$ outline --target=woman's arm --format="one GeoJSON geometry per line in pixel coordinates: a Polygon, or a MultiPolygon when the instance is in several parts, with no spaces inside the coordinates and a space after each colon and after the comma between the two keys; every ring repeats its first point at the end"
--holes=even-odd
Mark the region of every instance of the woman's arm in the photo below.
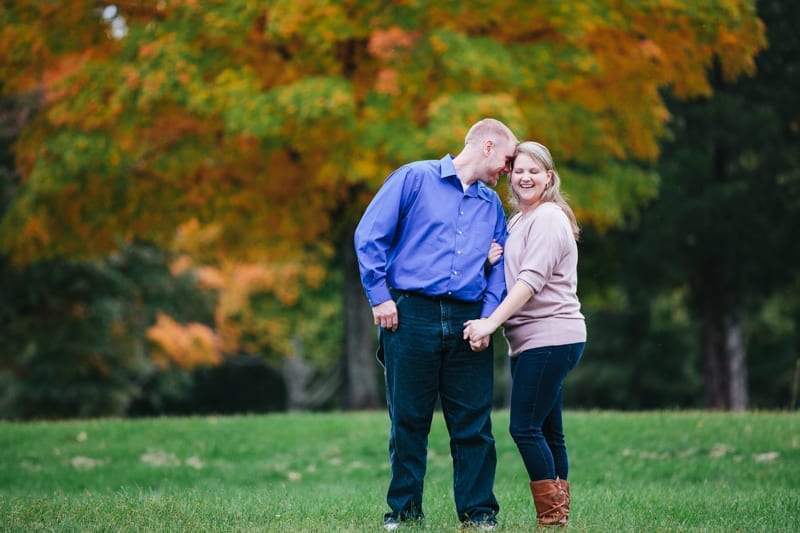
{"type": "Polygon", "coordinates": [[[518,280],[508,293],[506,297],[489,317],[482,319],[471,320],[464,323],[465,328],[463,338],[468,339],[472,342],[477,342],[482,338],[490,335],[524,305],[534,294],[532,288],[526,283],[518,280]]]}

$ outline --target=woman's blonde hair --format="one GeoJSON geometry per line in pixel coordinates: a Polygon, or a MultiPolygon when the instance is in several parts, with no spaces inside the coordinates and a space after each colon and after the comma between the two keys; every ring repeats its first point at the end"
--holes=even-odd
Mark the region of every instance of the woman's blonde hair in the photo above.
{"type": "MultiPolygon", "coordinates": [[[[540,164],[546,170],[551,171],[552,177],[543,194],[542,199],[543,202],[552,202],[559,206],[567,216],[569,220],[575,240],[579,239],[580,229],[577,220],[572,209],[569,205],[565,197],[560,190],[561,180],[559,174],[555,168],[552,156],[547,148],[543,145],[537,142],[531,141],[524,141],[517,146],[515,152],[514,161],[516,160],[516,156],[521,153],[527,154],[540,164]]],[[[519,196],[513,188],[509,178],[508,183],[511,196],[510,201],[516,213],[519,212],[519,196]]]]}

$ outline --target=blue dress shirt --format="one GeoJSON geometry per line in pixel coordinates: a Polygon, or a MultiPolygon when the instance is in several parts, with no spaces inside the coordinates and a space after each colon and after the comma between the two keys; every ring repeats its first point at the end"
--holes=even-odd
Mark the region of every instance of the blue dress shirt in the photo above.
{"type": "Polygon", "coordinates": [[[369,303],[374,306],[392,298],[388,288],[416,292],[435,297],[445,297],[468,302],[483,301],[482,317],[488,317],[506,295],[503,259],[487,269],[487,256],[493,239],[504,246],[507,234],[505,216],[500,198],[496,192],[481,182],[474,183],[465,192],[456,173],[451,154],[439,160],[419,161],[407,164],[390,174],[367,208],[356,229],[354,241],[362,281],[369,303]]]}

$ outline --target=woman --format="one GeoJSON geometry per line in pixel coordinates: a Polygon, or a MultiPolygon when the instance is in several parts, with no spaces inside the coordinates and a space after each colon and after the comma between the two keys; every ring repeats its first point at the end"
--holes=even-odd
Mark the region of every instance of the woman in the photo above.
{"type": "Polygon", "coordinates": [[[530,478],[530,484],[539,523],[543,525],[567,525],[569,512],[568,460],[562,425],[562,384],[567,374],[580,361],[586,341],[586,329],[577,294],[578,226],[574,213],[560,192],[560,179],[548,149],[539,143],[527,141],[517,147],[509,182],[515,213],[508,222],[509,235],[504,249],[507,296],[488,318],[465,322],[464,338],[476,345],[502,325],[509,347],[512,381],[510,407],[510,432],[518,448],[530,478]]]}

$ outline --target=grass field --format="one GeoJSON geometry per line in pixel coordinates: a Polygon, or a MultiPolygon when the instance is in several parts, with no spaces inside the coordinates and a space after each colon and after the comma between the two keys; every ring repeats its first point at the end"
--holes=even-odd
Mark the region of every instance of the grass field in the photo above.
{"type": "MultiPolygon", "coordinates": [[[[388,476],[386,412],[374,412],[125,420],[99,420],[35,423],[0,423],[0,530],[14,531],[380,531],[388,476]]],[[[797,414],[766,412],[730,413],[682,412],[625,413],[569,411],[565,420],[571,462],[572,516],[568,531],[627,531],[800,532],[800,418],[797,414]]],[[[507,432],[508,412],[499,410],[493,417],[499,460],[495,490],[501,506],[501,531],[534,531],[535,516],[522,463],[507,432]]],[[[442,417],[437,415],[431,437],[425,496],[426,526],[409,530],[456,531],[458,527],[452,496],[449,450],[442,417]]]]}

